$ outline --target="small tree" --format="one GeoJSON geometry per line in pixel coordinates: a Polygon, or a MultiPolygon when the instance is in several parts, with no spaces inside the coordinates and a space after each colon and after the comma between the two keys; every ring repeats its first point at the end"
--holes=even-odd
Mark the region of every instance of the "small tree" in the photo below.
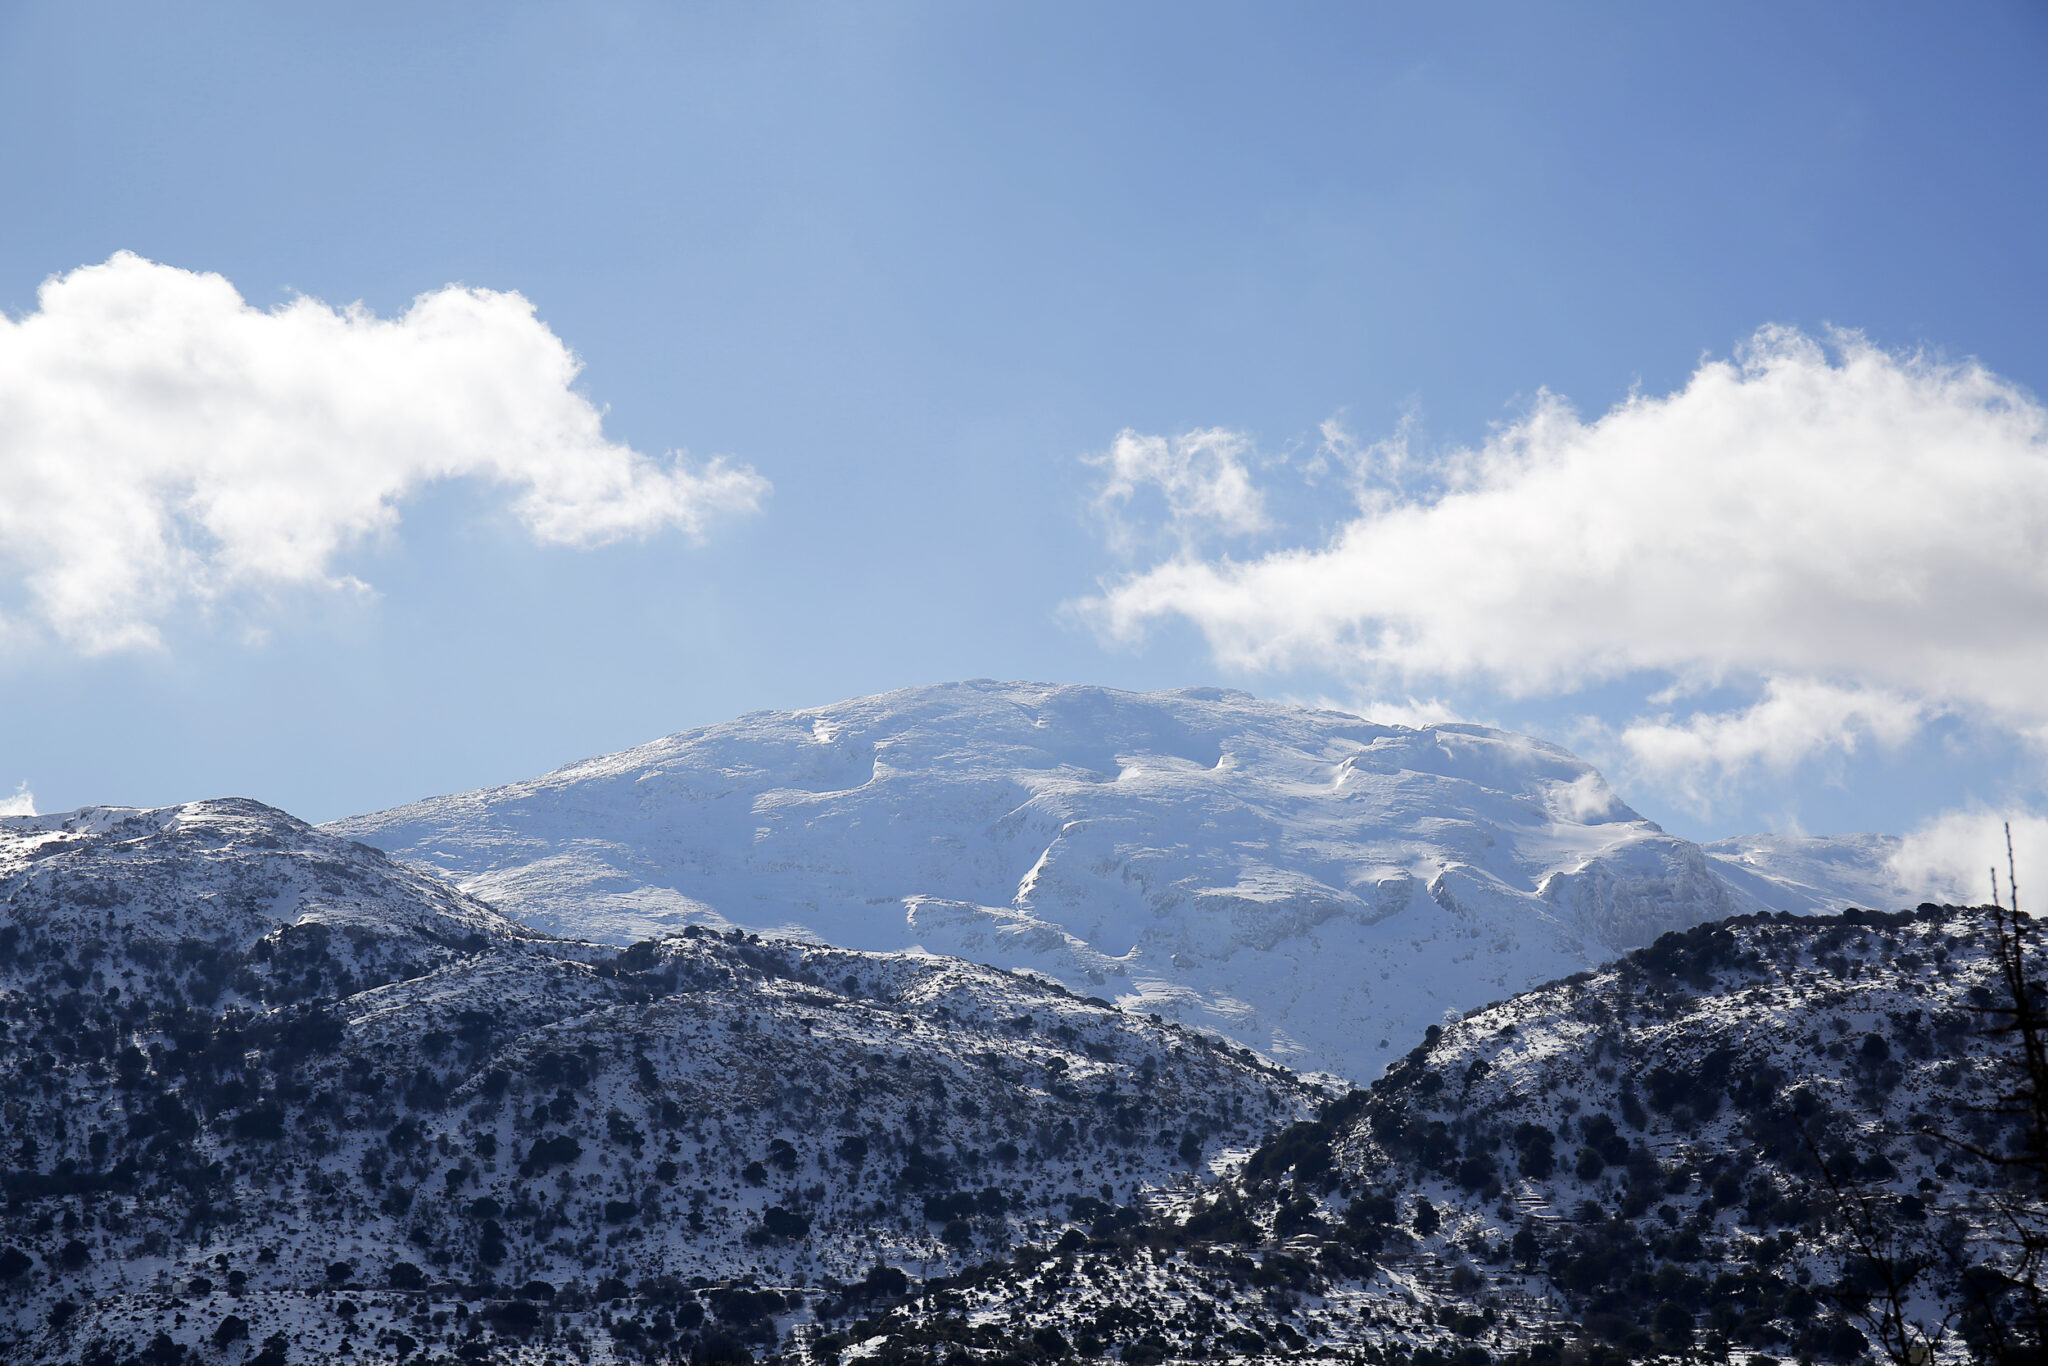
{"type": "Polygon", "coordinates": [[[1965,1332],[1980,1353],[1998,1363],[2038,1363],[2048,1356],[2048,1289],[2043,1286],[2044,1267],[2048,1267],[2048,986],[2038,977],[2036,928],[2017,904],[2016,868],[2009,822],[2004,828],[2008,855],[2007,905],[2001,904],[1995,866],[1991,869],[1993,954],[2000,980],[2001,997],[1984,1011],[1989,1018],[1986,1034],[2009,1042],[2000,1060],[2008,1078],[1993,1110],[2010,1124],[2008,1141],[1997,1147],[1950,1140],[2013,1178],[1993,1203],[2011,1259],[2006,1266],[1964,1268],[1965,1332]]]}

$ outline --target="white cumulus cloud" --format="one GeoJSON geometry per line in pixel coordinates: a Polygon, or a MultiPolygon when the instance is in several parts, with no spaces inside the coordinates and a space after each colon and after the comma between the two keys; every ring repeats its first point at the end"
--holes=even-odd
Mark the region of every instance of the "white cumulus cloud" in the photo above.
{"type": "MultiPolygon", "coordinates": [[[[1196,624],[1220,662],[1244,670],[1325,667],[1379,690],[1469,678],[1527,697],[1648,673],[1690,690],[1714,682],[1751,689],[1757,706],[1725,717],[1647,718],[1626,732],[1632,753],[1673,773],[1784,764],[1821,746],[1900,741],[1937,711],[1967,709],[2019,730],[2048,722],[2048,408],[1984,366],[1886,351],[1851,333],[1820,340],[1777,327],[1758,332],[1732,359],[1705,361],[1677,393],[1632,397],[1590,422],[1550,394],[1479,447],[1431,460],[1424,487],[1405,432],[1364,453],[1339,429],[1324,437],[1359,481],[1352,513],[1326,538],[1239,558],[1186,541],[1076,606],[1109,638],[1131,640],[1165,617],[1196,624]]],[[[1238,497],[1255,514],[1258,491],[1211,479],[1199,503],[1238,497]]],[[[1117,497],[1152,466],[1131,461],[1117,497]]]]}
{"type": "Polygon", "coordinates": [[[519,294],[451,286],[419,297],[403,315],[387,318],[302,297],[268,311],[248,305],[227,280],[123,254],[44,282],[34,312],[0,322],[0,560],[15,582],[21,619],[90,654],[159,644],[159,621],[176,606],[251,588],[342,583],[334,561],[345,548],[396,526],[404,498],[432,481],[472,477],[509,489],[515,516],[540,543],[582,547],[672,530],[697,539],[715,517],[756,510],[770,486],[744,465],[653,458],[603,437],[601,412],[573,387],[580,362],[519,294]]]}
{"type": "Polygon", "coordinates": [[[1928,703],[1880,689],[1842,686],[1808,678],[1772,678],[1754,704],[1733,711],[1696,713],[1681,719],[1667,714],[1638,718],[1622,728],[1618,739],[1633,768],[1659,782],[1698,810],[1709,806],[1720,788],[1757,770],[1784,773],[1808,758],[1827,752],[1853,753],[1866,743],[1895,747],[1914,737],[1929,715],[1928,703]]]}
{"type": "Polygon", "coordinates": [[[0,817],[15,816],[36,816],[35,799],[25,779],[11,795],[0,796],[0,817]]]}

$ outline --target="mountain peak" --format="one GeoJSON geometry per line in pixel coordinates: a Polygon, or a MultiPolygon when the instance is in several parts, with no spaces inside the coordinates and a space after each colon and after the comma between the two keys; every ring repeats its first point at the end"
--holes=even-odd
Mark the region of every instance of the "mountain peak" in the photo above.
{"type": "Polygon", "coordinates": [[[1359,1078],[1377,1073],[1393,1042],[1450,1011],[1579,969],[1678,927],[1757,909],[1808,909],[1753,867],[1734,877],[1699,847],[1667,835],[1621,800],[1596,769],[1556,744],[1464,722],[1410,728],[1210,687],[1137,694],[1103,687],[982,680],[910,688],[803,710],[760,712],[577,763],[531,780],[337,822],[328,829],[385,848],[546,931],[622,943],[692,924],[798,935],[877,952],[918,948],[1044,973],[1072,987],[1226,1035],[1297,1066],[1359,1078]]]}

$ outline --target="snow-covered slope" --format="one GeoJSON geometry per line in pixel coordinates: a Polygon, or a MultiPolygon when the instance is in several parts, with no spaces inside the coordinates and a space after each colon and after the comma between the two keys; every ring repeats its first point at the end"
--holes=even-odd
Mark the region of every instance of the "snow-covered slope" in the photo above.
{"type": "Polygon", "coordinates": [[[1850,907],[1900,908],[1920,903],[1928,889],[1907,885],[1892,866],[1903,842],[1895,835],[1866,833],[1834,836],[1749,835],[1720,840],[1701,846],[1720,866],[1721,874],[1764,904],[1799,913],[1830,913],[1850,907]]]}
{"type": "Polygon", "coordinates": [[[825,1345],[855,1356],[913,1343],[938,1360],[966,1337],[955,1325],[1002,1324],[1006,1336],[973,1344],[995,1354],[1058,1336],[1089,1357],[1255,1357],[1294,1348],[1317,1360],[1457,1362],[1476,1342],[1504,1366],[1631,1360],[1971,1360],[2037,1359],[1985,1351],[1994,1330],[2039,1344],[2022,1292],[2004,1276],[2020,1267],[2019,1236],[2043,1237],[2035,1155],[2019,1041],[1996,1031],[2010,1002],[1986,911],[1928,906],[1913,912],[1743,918],[1674,935],[1616,962],[1436,1028],[1384,1077],[1265,1143],[1233,1178],[1187,1204],[1165,1199],[1148,1222],[1097,1240],[1026,1253],[882,1320],[844,1326],[825,1345]]]}
{"type": "Polygon", "coordinates": [[[1098,688],[979,681],[906,690],[804,711],[755,713],[501,788],[433,799],[329,826],[435,872],[542,930],[622,943],[691,923],[799,935],[864,950],[921,949],[1049,974],[1072,987],[1221,1032],[1300,1067],[1369,1078],[1419,1027],[1703,920],[1762,909],[1812,909],[1825,893],[1727,864],[1664,832],[1619,801],[1597,772],[1559,747],[1470,724],[1408,729],[1207,688],[1137,695],[1098,688]]]}
{"type": "Polygon", "coordinates": [[[0,979],[67,952],[79,954],[97,989],[219,994],[228,988],[226,962],[241,962],[242,989],[278,1002],[341,993],[415,975],[490,947],[544,938],[478,901],[371,848],[327,835],[277,809],[244,799],[218,799],[155,809],[96,807],[54,815],[0,818],[0,979]]]}
{"type": "MultiPolygon", "coordinates": [[[[482,1318],[519,1334],[541,1322],[534,1295],[580,1335],[621,1317],[664,1344],[713,1315],[732,1333],[772,1342],[784,1312],[827,1294],[854,1305],[891,1297],[900,1273],[852,1290],[877,1265],[939,1275],[1027,1240],[1094,1225],[1158,1188],[1195,1187],[1321,1097],[1289,1073],[1191,1032],[1037,980],[932,955],[878,955],[696,930],[622,951],[538,935],[422,874],[251,801],[0,820],[0,1194],[0,1361],[124,1361],[161,1332],[165,1362],[214,1336],[231,1361],[277,1333],[292,1341],[290,1361],[355,1359],[398,1360],[420,1341],[474,1345],[482,1318]]],[[[633,1358],[634,1328],[611,1336],[633,1358]]]]}

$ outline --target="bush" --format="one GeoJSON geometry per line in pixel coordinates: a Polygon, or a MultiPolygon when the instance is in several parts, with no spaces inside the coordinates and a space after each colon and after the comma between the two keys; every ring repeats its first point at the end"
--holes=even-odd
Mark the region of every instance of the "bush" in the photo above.
{"type": "Polygon", "coordinates": [[[563,1134],[536,1139],[520,1167],[522,1175],[530,1176],[556,1165],[568,1165],[578,1160],[583,1151],[579,1140],[572,1135],[563,1134]]]}
{"type": "Polygon", "coordinates": [[[1072,1355],[1072,1348],[1062,1333],[1055,1327],[1048,1325],[1034,1331],[1030,1337],[1035,1347],[1047,1355],[1057,1358],[1062,1358],[1072,1355]]]}
{"type": "Polygon", "coordinates": [[[877,1265],[869,1270],[862,1282],[848,1290],[848,1297],[866,1300],[884,1299],[893,1300],[902,1298],[909,1290],[909,1279],[905,1272],[893,1266],[877,1265]]]}
{"type": "Polygon", "coordinates": [[[714,1329],[703,1334],[689,1358],[706,1366],[751,1366],[753,1358],[749,1349],[738,1337],[724,1330],[714,1329]]]}
{"type": "Polygon", "coordinates": [[[485,1266],[497,1266],[505,1260],[508,1250],[503,1227],[495,1218],[485,1220],[479,1236],[478,1249],[478,1258],[485,1266]]]}
{"type": "Polygon", "coordinates": [[[494,1323],[505,1329],[521,1332],[537,1327],[541,1320],[541,1310],[537,1304],[522,1298],[490,1304],[485,1310],[485,1316],[494,1323]]]}
{"type": "Polygon", "coordinates": [[[285,1112],[277,1105],[266,1104],[246,1109],[235,1116],[232,1125],[233,1132],[237,1138],[260,1141],[278,1141],[284,1137],[285,1112]]]}
{"type": "Polygon", "coordinates": [[[771,1206],[762,1216],[762,1230],[769,1238],[779,1241],[786,1241],[803,1238],[809,1234],[811,1222],[808,1216],[779,1206],[771,1206]]]}
{"type": "Polygon", "coordinates": [[[942,1223],[972,1215],[977,1209],[977,1200],[973,1195],[965,1193],[927,1196],[922,1203],[923,1216],[928,1221],[942,1223]]]}
{"type": "Polygon", "coordinates": [[[1126,1366],[1158,1366],[1167,1359],[1171,1351],[1169,1345],[1157,1335],[1148,1334],[1122,1348],[1121,1357],[1126,1366]]]}
{"type": "Polygon", "coordinates": [[[718,1287],[707,1292],[714,1312],[721,1321],[733,1324],[747,1324],[783,1311],[787,1304],[781,1293],[771,1290],[751,1290],[740,1287],[718,1287]]]}
{"type": "Polygon", "coordinates": [[[1674,1301],[1667,1300],[1658,1306],[1652,1317],[1651,1325],[1657,1335],[1670,1344],[1682,1348],[1690,1345],[1693,1337],[1694,1322],[1691,1312],[1682,1305],[1674,1301]]]}

